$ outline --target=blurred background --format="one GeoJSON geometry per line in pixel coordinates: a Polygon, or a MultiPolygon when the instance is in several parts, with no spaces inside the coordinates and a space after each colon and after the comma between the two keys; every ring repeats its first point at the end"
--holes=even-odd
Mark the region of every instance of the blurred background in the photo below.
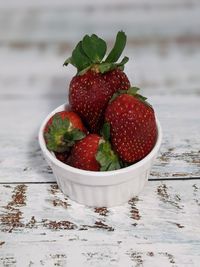
{"type": "MultiPolygon", "coordinates": [[[[0,123],[5,126],[1,128],[1,138],[4,142],[5,152],[1,154],[3,160],[6,154],[14,163],[17,177],[26,165],[34,165],[30,169],[34,170],[41,159],[38,148],[37,132],[41,122],[50,111],[66,101],[69,81],[76,72],[72,66],[66,68],[61,65],[70,54],[76,43],[86,34],[95,33],[108,41],[110,46],[112,45],[118,30],[124,30],[128,37],[127,46],[123,54],[130,58],[125,69],[133,85],[142,88],[142,92],[154,106],[163,126],[165,135],[164,141],[165,145],[161,150],[163,155],[171,153],[173,147],[176,146],[176,153],[173,158],[179,163],[177,157],[183,153],[182,146],[189,147],[190,142],[195,145],[199,139],[199,133],[195,135],[198,118],[191,110],[199,109],[200,77],[200,0],[194,0],[111,0],[107,1],[77,0],[70,1],[64,0],[36,0],[32,1],[18,0],[0,0],[0,123]],[[31,157],[35,157],[37,152],[38,162],[34,163],[31,157]],[[15,153],[19,153],[19,147],[21,155],[19,159],[15,157],[15,153]],[[8,135],[8,123],[11,132],[16,134],[8,135]],[[177,138],[179,138],[179,147],[177,147],[177,138]],[[165,151],[167,146],[169,151],[165,151]]],[[[163,176],[172,176],[174,161],[170,164],[169,159],[167,166],[165,158],[160,158],[162,165],[167,167],[163,171],[163,176]]],[[[10,161],[4,160],[4,176],[9,177],[10,161]]],[[[178,174],[184,171],[180,161],[180,167],[176,169],[178,174]]],[[[198,149],[194,146],[194,156],[197,157],[198,149]]],[[[186,171],[190,170],[187,160],[186,171]]],[[[156,166],[153,173],[156,177],[156,166]]],[[[29,175],[36,176],[30,171],[29,175]]]]}
{"type": "Polygon", "coordinates": [[[69,1],[65,0],[56,1],[50,0],[36,1],[14,0],[1,0],[0,8],[0,90],[7,88],[6,93],[9,97],[22,94],[24,98],[26,94],[37,94],[39,89],[41,97],[50,98],[50,109],[63,102],[67,88],[67,84],[76,71],[72,68],[63,68],[62,63],[70,54],[73,47],[86,33],[95,33],[112,43],[118,30],[124,30],[128,37],[128,43],[124,55],[129,56],[130,60],[126,67],[126,71],[133,83],[141,87],[147,95],[188,93],[199,89],[200,79],[199,71],[200,67],[200,0],[125,0],[121,1],[117,0],[106,1],[78,0],[69,1]]]}

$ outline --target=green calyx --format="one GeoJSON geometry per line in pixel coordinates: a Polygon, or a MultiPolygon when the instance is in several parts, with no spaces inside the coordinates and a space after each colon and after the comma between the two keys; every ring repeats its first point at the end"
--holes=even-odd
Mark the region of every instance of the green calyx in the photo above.
{"type": "Polygon", "coordinates": [[[96,155],[96,159],[99,163],[101,167],[100,170],[101,171],[107,171],[116,170],[121,168],[121,166],[119,158],[116,153],[112,150],[110,142],[108,141],[103,140],[99,145],[98,150],[96,155]]]}
{"type": "Polygon", "coordinates": [[[45,133],[45,138],[47,146],[47,147],[50,151],[59,152],[64,152],[69,151],[71,147],[75,144],[75,142],[84,138],[85,137],[85,133],[80,130],[76,128],[71,127],[71,124],[68,118],[62,119],[59,115],[55,115],[53,118],[52,123],[49,127],[48,132],[45,133]]]}
{"type": "Polygon", "coordinates": [[[101,134],[103,137],[100,142],[96,156],[96,160],[99,162],[100,166],[101,166],[100,171],[108,171],[120,169],[122,166],[121,162],[118,156],[112,149],[111,145],[109,141],[110,137],[110,125],[107,121],[103,126],[101,132],[101,134]]]}
{"type": "Polygon", "coordinates": [[[152,107],[147,101],[146,102],[147,98],[139,94],[138,95],[138,91],[141,89],[137,87],[131,87],[127,90],[119,90],[115,93],[113,95],[111,99],[110,98],[110,103],[114,100],[119,96],[125,94],[131,95],[135,97],[145,104],[151,107],[152,107]]]}
{"type": "Polygon", "coordinates": [[[105,41],[94,34],[90,35],[85,35],[81,41],[77,45],[73,51],[71,56],[65,61],[63,65],[66,66],[70,64],[77,68],[77,74],[80,75],[84,74],[87,70],[91,69],[97,72],[104,73],[112,70],[116,68],[124,69],[124,65],[128,62],[128,57],[124,57],[118,64],[117,62],[121,55],[125,47],[126,43],[126,36],[123,31],[119,31],[117,34],[114,46],[106,58],[104,59],[107,49],[107,45],[105,41]]]}
{"type": "Polygon", "coordinates": [[[106,122],[103,124],[103,126],[101,130],[101,134],[103,137],[105,141],[109,141],[110,139],[110,123],[106,122]]]}

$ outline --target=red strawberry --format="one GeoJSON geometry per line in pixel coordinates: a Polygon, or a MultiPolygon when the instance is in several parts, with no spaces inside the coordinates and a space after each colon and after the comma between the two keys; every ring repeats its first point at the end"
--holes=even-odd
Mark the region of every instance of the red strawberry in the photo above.
{"type": "Polygon", "coordinates": [[[93,171],[99,171],[100,169],[100,165],[97,161],[95,157],[97,152],[100,139],[100,136],[99,136],[95,134],[90,134],[76,144],[72,149],[71,154],[68,159],[67,163],[72,166],[81,169],[93,171]]]}
{"type": "Polygon", "coordinates": [[[76,67],[78,71],[77,75],[74,76],[70,84],[69,93],[69,101],[73,110],[79,114],[89,128],[91,132],[96,133],[99,131],[103,121],[104,112],[108,102],[114,93],[119,90],[126,90],[130,87],[130,83],[126,75],[123,71],[124,65],[128,60],[126,56],[120,63],[116,63],[120,56],[125,46],[126,40],[126,36],[123,32],[119,32],[117,35],[114,47],[105,60],[103,61],[106,51],[106,45],[105,41],[101,39],[94,34],[90,36],[86,35],[81,42],[79,42],[73,52],[71,57],[65,61],[64,65],[68,65],[70,63],[76,67]]]}
{"type": "Polygon", "coordinates": [[[118,157],[113,151],[109,142],[100,137],[99,135],[95,134],[90,134],[85,137],[85,138],[78,142],[74,145],[71,151],[71,155],[69,157],[67,161],[68,164],[76,168],[93,171],[100,171],[98,170],[104,171],[118,169],[120,168],[120,165],[118,157]]]}
{"type": "Polygon", "coordinates": [[[84,74],[80,76],[75,76],[72,80],[70,84],[70,91],[69,98],[72,109],[80,115],[87,124],[88,128],[93,132],[98,132],[102,124],[104,112],[108,102],[112,96],[114,92],[120,89],[128,89],[130,86],[129,82],[125,80],[126,76],[121,70],[117,69],[104,74],[97,73],[93,71],[88,71],[84,74]],[[114,79],[110,79],[111,76],[114,79]],[[113,81],[113,85],[111,84],[113,81]]]}
{"type": "Polygon", "coordinates": [[[80,140],[84,137],[87,132],[79,116],[75,113],[71,111],[62,111],[57,113],[52,117],[51,117],[46,126],[44,130],[44,135],[47,146],[50,151],[58,152],[62,152],[69,151],[70,147],[78,140],[80,140]]]}
{"type": "Polygon", "coordinates": [[[114,99],[108,106],[106,110],[105,117],[106,122],[110,123],[111,131],[111,139],[113,146],[115,150],[119,155],[122,160],[128,163],[132,163],[138,161],[143,158],[151,151],[155,144],[157,136],[157,129],[155,117],[153,108],[146,102],[146,98],[142,97],[141,95],[137,94],[138,88],[131,88],[126,92],[121,92],[113,97],[114,99]]]}
{"type": "Polygon", "coordinates": [[[128,90],[130,87],[130,83],[127,76],[126,75],[121,69],[117,68],[113,70],[105,73],[103,76],[104,80],[110,85],[110,93],[113,95],[116,91],[121,90],[128,90]]]}
{"type": "Polygon", "coordinates": [[[69,156],[69,152],[68,151],[64,152],[60,153],[62,152],[55,152],[55,155],[57,159],[64,163],[66,163],[69,156]]]}

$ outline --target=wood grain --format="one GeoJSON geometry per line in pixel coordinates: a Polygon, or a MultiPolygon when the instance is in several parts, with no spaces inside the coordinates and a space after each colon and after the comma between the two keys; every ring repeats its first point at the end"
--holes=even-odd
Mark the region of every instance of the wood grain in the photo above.
{"type": "Polygon", "coordinates": [[[130,201],[125,205],[108,209],[103,208],[95,209],[82,206],[64,197],[56,185],[2,185],[0,189],[1,202],[0,219],[0,247],[0,266],[31,266],[31,262],[37,266],[137,266],[158,266],[162,262],[163,266],[197,266],[200,259],[199,223],[200,219],[200,181],[194,181],[167,182],[149,182],[141,196],[130,201]]]}

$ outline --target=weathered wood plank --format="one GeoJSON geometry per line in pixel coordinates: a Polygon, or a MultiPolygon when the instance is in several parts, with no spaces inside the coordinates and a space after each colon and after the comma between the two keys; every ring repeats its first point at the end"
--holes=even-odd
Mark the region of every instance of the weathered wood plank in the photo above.
{"type": "MultiPolygon", "coordinates": [[[[185,44],[177,44],[172,42],[151,45],[147,44],[137,46],[128,41],[128,46],[125,50],[124,54],[130,57],[130,59],[126,66],[125,70],[131,81],[144,89],[144,92],[150,95],[189,95],[187,94],[199,95],[200,91],[200,79],[199,74],[200,50],[199,52],[200,41],[193,45],[192,41],[185,44]]],[[[0,50],[1,63],[0,80],[0,95],[2,100],[9,100],[9,96],[13,100],[20,98],[27,99],[29,96],[38,98],[43,97],[48,98],[62,98],[65,92],[71,78],[76,72],[74,68],[70,67],[66,68],[62,66],[64,60],[70,55],[71,51],[68,47],[61,48],[59,44],[54,47],[48,45],[43,48],[38,46],[18,49],[1,47],[0,50]],[[12,63],[17,61],[17,65],[12,63]]]]}
{"type": "Polygon", "coordinates": [[[163,266],[198,266],[200,258],[200,232],[199,228],[200,214],[200,181],[184,181],[172,182],[150,182],[139,197],[120,207],[95,209],[85,207],[74,202],[63,196],[56,185],[0,185],[0,196],[1,205],[0,214],[0,266],[26,266],[37,265],[52,266],[56,265],[65,266],[160,266],[161,262],[163,266]]]}
{"type": "Polygon", "coordinates": [[[195,0],[175,1],[132,1],[102,1],[98,3],[87,0],[85,1],[63,1],[59,2],[47,1],[31,1],[19,1],[14,3],[9,1],[1,1],[0,8],[0,17],[1,21],[0,25],[1,39],[2,43],[35,43],[46,42],[51,43],[76,40],[81,36],[83,32],[92,32],[95,28],[97,33],[103,33],[109,39],[111,34],[117,30],[122,28],[134,39],[148,39],[153,40],[157,39],[170,38],[174,39],[182,37],[187,38],[188,34],[197,38],[200,37],[198,29],[200,25],[199,14],[200,10],[199,1],[195,0]]]}
{"type": "MultiPolygon", "coordinates": [[[[55,180],[49,168],[43,158],[38,144],[37,135],[38,128],[43,118],[48,113],[49,107],[48,101],[44,98],[39,100],[29,99],[27,102],[23,100],[9,101],[12,105],[8,112],[6,109],[8,102],[2,102],[0,106],[1,114],[0,122],[3,127],[0,134],[2,146],[0,152],[1,182],[26,181],[51,181],[55,180]],[[8,124],[9,126],[9,134],[8,131],[8,124]]],[[[159,97],[153,96],[152,100],[163,128],[164,133],[163,142],[159,156],[155,162],[151,175],[152,178],[177,177],[198,177],[200,174],[200,148],[199,137],[200,127],[199,120],[200,114],[199,97],[191,97],[183,96],[178,99],[178,107],[176,97],[159,97]]]]}
{"type": "Polygon", "coordinates": [[[12,0],[6,0],[8,1],[1,2],[0,7],[3,8],[11,8],[16,7],[14,8],[20,7],[31,8],[35,7],[42,8],[47,6],[55,8],[56,7],[61,7],[65,6],[70,7],[79,7],[84,8],[88,6],[93,6],[96,8],[100,8],[108,5],[109,6],[113,6],[117,8],[121,7],[123,6],[128,7],[131,5],[140,9],[144,8],[144,9],[149,7],[166,8],[170,8],[184,6],[191,6],[198,5],[200,1],[196,0],[161,0],[163,1],[157,0],[142,0],[139,2],[136,0],[124,0],[122,3],[121,0],[110,0],[109,3],[105,0],[96,3],[92,2],[89,0],[82,0],[84,1],[76,0],[72,1],[74,2],[69,2],[64,0],[60,0],[58,3],[53,0],[43,0],[41,4],[40,0],[36,0],[33,2],[28,2],[25,0],[17,0],[13,3],[12,4],[12,0]]]}

